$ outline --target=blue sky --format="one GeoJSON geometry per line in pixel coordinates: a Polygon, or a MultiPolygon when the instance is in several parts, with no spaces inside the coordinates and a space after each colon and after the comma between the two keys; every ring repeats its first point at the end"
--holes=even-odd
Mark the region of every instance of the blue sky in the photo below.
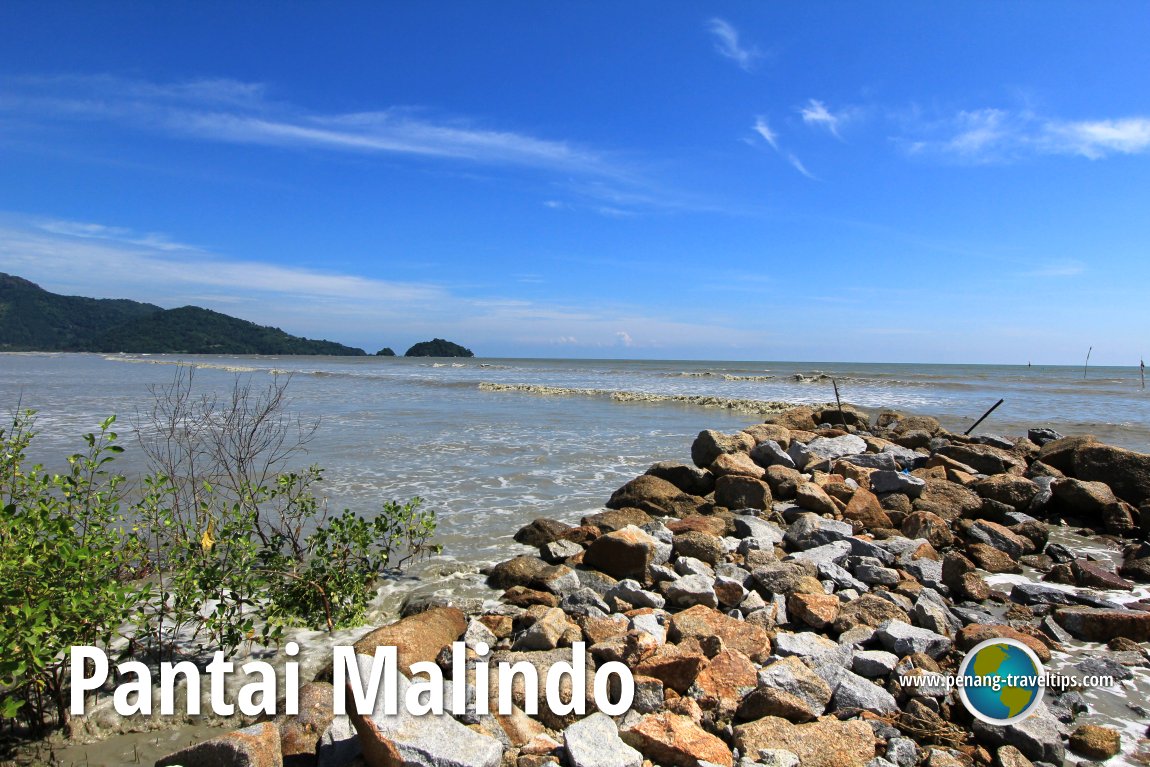
{"type": "Polygon", "coordinates": [[[1093,345],[1093,364],[1135,364],[1150,351],[1150,50],[1150,7],[1144,2],[881,3],[683,2],[62,3],[0,3],[0,270],[25,276],[56,292],[206,306],[295,333],[375,349],[441,336],[466,344],[480,355],[1078,364],[1093,345]]]}

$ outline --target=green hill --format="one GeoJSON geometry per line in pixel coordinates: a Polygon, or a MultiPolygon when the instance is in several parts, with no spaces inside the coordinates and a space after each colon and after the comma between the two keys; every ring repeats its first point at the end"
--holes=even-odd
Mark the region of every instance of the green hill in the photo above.
{"type": "Polygon", "coordinates": [[[405,357],[474,357],[473,352],[467,348],[439,338],[429,341],[416,343],[405,352],[405,357]]]}
{"type": "Polygon", "coordinates": [[[0,273],[0,351],[80,351],[94,337],[124,323],[162,311],[160,306],[121,299],[97,299],[53,294],[22,278],[0,273]]]}
{"type": "Polygon", "coordinates": [[[69,351],[210,354],[301,354],[359,356],[366,354],[363,350],[328,341],[318,341],[292,336],[277,328],[263,326],[217,312],[192,306],[169,310],[154,305],[125,300],[95,299],[53,294],[24,279],[0,273],[0,351],[69,351]]]}

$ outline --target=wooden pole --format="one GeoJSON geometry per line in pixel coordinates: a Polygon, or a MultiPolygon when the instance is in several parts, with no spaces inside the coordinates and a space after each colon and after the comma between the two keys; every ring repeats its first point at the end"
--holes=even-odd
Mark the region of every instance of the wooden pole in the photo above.
{"type": "Polygon", "coordinates": [[[1084,372],[1083,377],[1085,381],[1086,378],[1087,370],[1091,353],[1092,351],[1092,347],[1093,346],[1089,347],[1085,365],[1084,366],[1084,372]]]}
{"type": "Polygon", "coordinates": [[[980,424],[996,409],[1004,402],[1004,399],[999,399],[996,403],[983,414],[969,429],[964,432],[964,436],[969,436],[972,431],[980,424]]]}
{"type": "Polygon", "coordinates": [[[1146,387],[1145,378],[1145,365],[1144,360],[1140,360],[1141,387],[1144,391],[1146,387]]]}
{"type": "Polygon", "coordinates": [[[838,410],[840,417],[840,421],[845,428],[847,425],[845,420],[845,416],[842,409],[842,405],[836,380],[832,378],[832,384],[834,388],[838,410]]]}

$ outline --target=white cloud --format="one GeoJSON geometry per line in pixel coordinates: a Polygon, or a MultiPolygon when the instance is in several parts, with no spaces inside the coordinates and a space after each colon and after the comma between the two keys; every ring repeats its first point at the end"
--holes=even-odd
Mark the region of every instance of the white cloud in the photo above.
{"type": "Polygon", "coordinates": [[[762,56],[761,52],[753,46],[747,47],[740,43],[738,31],[728,22],[719,18],[713,18],[708,23],[708,28],[715,39],[715,49],[721,55],[733,61],[742,69],[749,72],[753,70],[755,62],[762,56]]]}
{"type": "Polygon", "coordinates": [[[1023,277],[1048,277],[1052,278],[1077,276],[1085,272],[1085,266],[1081,262],[1072,260],[1062,260],[1040,265],[1033,269],[1022,273],[1023,277]]]}
{"type": "Polygon", "coordinates": [[[942,156],[977,163],[1008,162],[1028,157],[1048,155],[1073,155],[1096,160],[1118,155],[1142,154],[1150,150],[1150,116],[1092,120],[1071,120],[1043,116],[1028,110],[1012,110],[997,108],[982,108],[961,111],[933,121],[924,121],[917,114],[909,120],[904,135],[896,139],[909,154],[942,156]]]}
{"type": "Polygon", "coordinates": [[[771,147],[777,151],[779,150],[778,139],[778,134],[773,131],[764,117],[758,116],[752,129],[768,143],[771,147]]]}
{"type": "Polygon", "coordinates": [[[787,153],[786,158],[789,163],[804,176],[812,180],[818,180],[816,176],[811,173],[804,165],[799,158],[792,153],[787,153]]]}
{"type": "Polygon", "coordinates": [[[838,127],[843,117],[831,113],[823,102],[815,99],[810,99],[806,106],[800,108],[800,114],[805,124],[823,127],[837,138],[841,138],[838,127]]]}
{"type": "Polygon", "coordinates": [[[436,336],[457,337],[473,345],[542,349],[558,340],[575,350],[625,347],[637,354],[660,347],[716,349],[761,345],[763,333],[736,325],[649,314],[642,308],[583,303],[578,305],[552,304],[498,294],[476,296],[474,285],[465,293],[446,284],[382,279],[229,258],[158,235],[142,235],[125,227],[33,218],[18,214],[0,214],[0,270],[32,280],[52,292],[96,297],[129,298],[170,307],[195,304],[304,336],[327,338],[367,348],[436,336]]]}

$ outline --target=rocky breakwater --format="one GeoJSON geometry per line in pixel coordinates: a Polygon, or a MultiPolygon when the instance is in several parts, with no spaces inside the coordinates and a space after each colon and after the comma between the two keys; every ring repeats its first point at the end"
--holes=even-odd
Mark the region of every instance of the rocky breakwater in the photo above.
{"type": "Polygon", "coordinates": [[[468,616],[455,607],[437,607],[364,637],[360,653],[382,644],[398,645],[401,669],[423,659],[471,680],[480,659],[533,665],[542,680],[557,662],[573,662],[577,645],[589,670],[586,689],[561,688],[564,700],[582,699],[586,714],[549,710],[543,688],[514,684],[510,715],[469,714],[354,718],[332,716],[323,680],[305,688],[306,714],[267,722],[176,755],[160,764],[274,764],[565,767],[753,767],[758,764],[815,767],[1010,766],[1088,763],[1148,746],[1113,728],[1075,721],[1088,708],[1079,689],[1050,689],[1030,718],[996,727],[973,718],[952,691],[908,684],[910,676],[955,672],[965,652],[987,637],[1021,640],[1046,662],[1062,643],[1093,642],[1092,660],[1114,670],[1148,665],[1150,603],[1102,598],[1150,581],[1150,456],[1036,429],[1023,438],[965,437],[948,433],[934,419],[881,412],[874,420],[854,408],[821,411],[797,407],[734,435],[703,431],[691,447],[691,463],[659,463],[612,494],[605,510],[572,523],[539,518],[516,533],[516,540],[537,550],[490,567],[487,582],[502,593],[499,606],[468,616]],[[595,709],[590,673],[610,661],[625,664],[634,679],[634,701],[625,713],[611,717],[595,709]],[[1071,525],[1124,546],[1118,570],[1047,539],[1053,526],[1071,525]],[[987,582],[1025,567],[1053,583],[1016,583],[1008,592],[987,582]],[[455,665],[447,654],[455,640],[467,644],[467,665],[455,665]],[[232,755],[197,761],[196,748],[232,755]]]}

